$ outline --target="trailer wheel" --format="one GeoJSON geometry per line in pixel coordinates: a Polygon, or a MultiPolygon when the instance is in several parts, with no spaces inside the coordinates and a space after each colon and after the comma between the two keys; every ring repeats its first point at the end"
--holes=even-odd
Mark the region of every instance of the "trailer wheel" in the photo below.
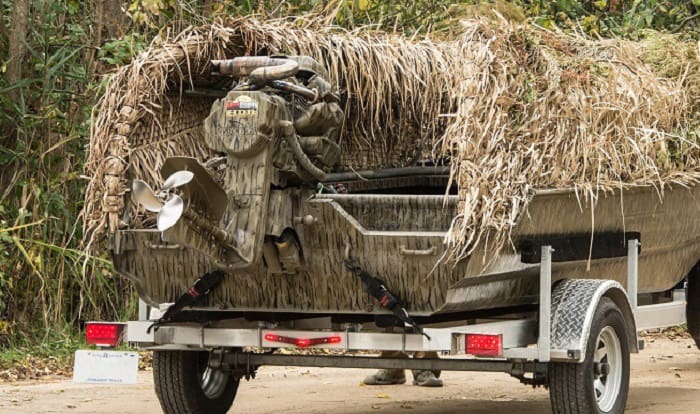
{"type": "Polygon", "coordinates": [[[695,341],[697,347],[700,349],[700,263],[689,273],[687,280],[687,285],[686,298],[687,302],[686,307],[686,314],[687,328],[692,337],[695,341]]]}
{"type": "Polygon", "coordinates": [[[578,414],[599,413],[622,414],[625,408],[629,388],[630,356],[628,336],[624,316],[616,304],[609,298],[603,297],[598,305],[591,325],[584,362],[576,364],[570,363],[550,363],[549,372],[550,397],[553,413],[562,414],[578,414]]]}
{"type": "Polygon", "coordinates": [[[153,351],[153,374],[156,394],[165,413],[170,414],[206,414],[227,413],[235,398],[239,384],[240,378],[235,378],[227,372],[210,368],[208,364],[209,352],[203,351],[153,351]]]}

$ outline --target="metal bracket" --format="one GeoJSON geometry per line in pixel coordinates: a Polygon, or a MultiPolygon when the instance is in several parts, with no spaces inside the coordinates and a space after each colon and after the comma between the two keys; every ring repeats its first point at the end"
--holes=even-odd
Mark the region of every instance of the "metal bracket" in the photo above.
{"type": "Polygon", "coordinates": [[[550,245],[541,246],[540,256],[539,295],[539,303],[538,332],[537,347],[533,348],[515,348],[504,351],[506,357],[510,359],[529,360],[536,360],[542,363],[549,362],[552,356],[552,342],[551,338],[552,330],[552,284],[551,279],[552,269],[552,254],[554,250],[550,245]]]}
{"type": "Polygon", "coordinates": [[[631,308],[634,313],[637,309],[638,285],[638,263],[639,249],[641,245],[637,239],[630,239],[628,243],[627,270],[627,293],[631,308]]]}
{"type": "Polygon", "coordinates": [[[640,306],[638,304],[638,263],[641,244],[636,238],[628,241],[627,284],[627,294],[632,312],[634,316],[635,324],[637,331],[646,329],[659,328],[678,325],[686,322],[685,316],[686,306],[684,295],[675,296],[671,302],[640,306]]]}
{"type": "Polygon", "coordinates": [[[139,297],[138,302],[138,320],[143,321],[145,321],[149,319],[149,310],[150,310],[148,305],[144,300],[139,297]]]}
{"type": "Polygon", "coordinates": [[[549,362],[551,350],[551,294],[551,278],[552,256],[553,250],[551,246],[541,246],[541,252],[540,275],[539,287],[540,291],[539,312],[538,357],[539,362],[549,362]]]}

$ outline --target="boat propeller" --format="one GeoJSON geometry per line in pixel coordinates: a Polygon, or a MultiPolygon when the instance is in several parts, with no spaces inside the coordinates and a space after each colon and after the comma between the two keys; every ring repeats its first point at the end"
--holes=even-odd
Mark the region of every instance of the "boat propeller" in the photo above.
{"type": "Polygon", "coordinates": [[[167,230],[176,224],[183,214],[184,208],[184,202],[181,197],[171,192],[174,189],[188,184],[194,177],[194,173],[190,171],[182,170],[170,175],[165,181],[159,193],[154,192],[148,184],[141,180],[134,180],[132,186],[133,196],[135,200],[147,210],[153,212],[158,213],[157,222],[157,229],[162,232],[167,230]]]}

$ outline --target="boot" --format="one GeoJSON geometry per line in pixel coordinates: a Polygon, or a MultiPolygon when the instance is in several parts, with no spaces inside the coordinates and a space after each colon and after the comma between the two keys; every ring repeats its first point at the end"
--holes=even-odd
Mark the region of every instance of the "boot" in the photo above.
{"type": "Polygon", "coordinates": [[[428,387],[443,387],[443,381],[439,378],[431,371],[421,371],[416,375],[414,376],[413,385],[428,387]]]}
{"type": "Polygon", "coordinates": [[[366,385],[386,385],[403,384],[406,382],[406,378],[404,370],[398,369],[383,369],[379,370],[374,374],[366,377],[363,382],[366,385]]]}

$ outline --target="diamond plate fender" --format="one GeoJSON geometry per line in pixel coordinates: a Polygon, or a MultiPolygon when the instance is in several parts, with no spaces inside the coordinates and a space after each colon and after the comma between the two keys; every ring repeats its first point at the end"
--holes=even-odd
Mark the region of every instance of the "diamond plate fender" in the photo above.
{"type": "Polygon", "coordinates": [[[638,352],[638,346],[634,316],[626,293],[622,286],[616,281],[608,280],[580,279],[570,279],[562,281],[555,285],[552,294],[551,332],[551,343],[552,349],[565,351],[572,359],[568,359],[569,362],[583,362],[586,354],[586,349],[592,321],[595,312],[602,297],[608,297],[614,301],[621,311],[625,319],[629,335],[629,348],[631,352],[638,352]]]}

